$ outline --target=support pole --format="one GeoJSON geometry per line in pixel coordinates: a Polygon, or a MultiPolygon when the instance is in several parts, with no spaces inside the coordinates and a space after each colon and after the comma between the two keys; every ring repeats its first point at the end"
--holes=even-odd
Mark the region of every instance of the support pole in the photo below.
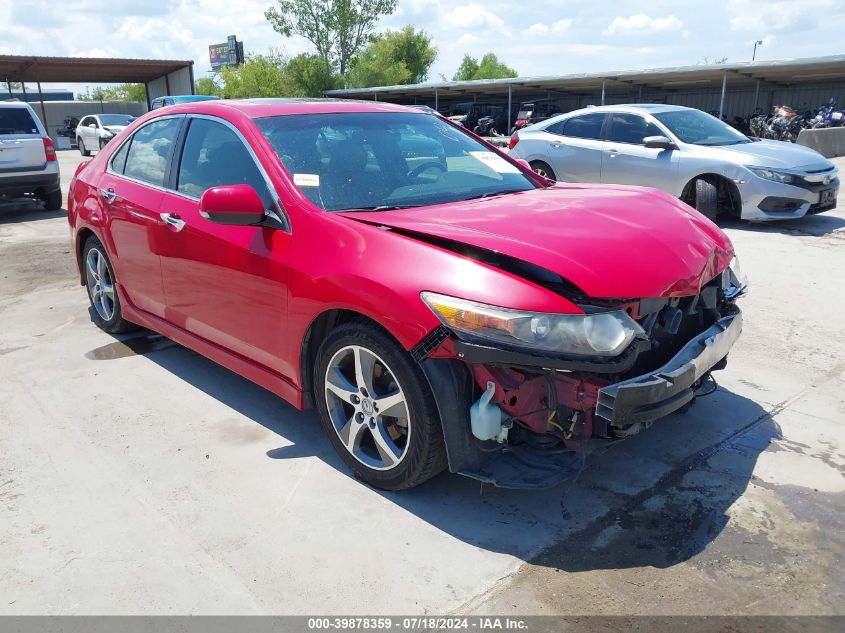
{"type": "Polygon", "coordinates": [[[639,88],[639,95],[638,99],[640,103],[642,103],[643,95],[643,85],[640,85],[639,88]]]}
{"type": "Polygon", "coordinates": [[[726,92],[726,88],[727,74],[725,71],[723,74],[723,80],[722,85],[720,102],[719,111],[719,117],[721,121],[724,109],[724,104],[726,92]]]}
{"type": "Polygon", "coordinates": [[[508,84],[508,104],[507,125],[507,129],[509,134],[512,127],[512,123],[511,119],[512,115],[512,84],[508,84]]]}
{"type": "Polygon", "coordinates": [[[439,112],[439,97],[438,90],[439,89],[435,88],[435,107],[434,109],[439,112]]]}
{"type": "Polygon", "coordinates": [[[169,79],[169,75],[165,74],[166,95],[170,96],[171,95],[171,91],[169,79]]]}
{"type": "Polygon", "coordinates": [[[145,89],[146,105],[147,110],[149,111],[151,104],[149,89],[149,85],[146,81],[144,84],[145,89]]]}
{"type": "Polygon", "coordinates": [[[601,106],[605,105],[605,93],[606,95],[605,88],[605,79],[602,79],[601,88],[601,106]]]}
{"type": "Polygon", "coordinates": [[[44,126],[48,131],[48,137],[49,135],[49,130],[47,121],[46,110],[44,102],[42,90],[40,80],[37,83],[42,119],[44,126]]]}
{"type": "Polygon", "coordinates": [[[13,99],[13,95],[11,86],[11,82],[8,79],[6,80],[9,97],[10,100],[13,99]]]}
{"type": "Polygon", "coordinates": [[[759,78],[756,82],[754,105],[752,112],[756,112],[758,101],[760,85],[760,82],[759,78]]]}

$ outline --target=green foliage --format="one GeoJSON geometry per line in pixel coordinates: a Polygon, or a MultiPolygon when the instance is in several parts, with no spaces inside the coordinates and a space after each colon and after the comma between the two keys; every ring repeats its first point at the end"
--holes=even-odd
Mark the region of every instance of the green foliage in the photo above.
{"type": "Polygon", "coordinates": [[[197,95],[222,96],[222,88],[210,77],[204,77],[206,78],[201,78],[195,82],[195,92],[197,95]]]}
{"type": "Polygon", "coordinates": [[[279,55],[271,51],[267,54],[250,55],[245,63],[239,66],[228,66],[221,69],[219,76],[222,83],[221,93],[224,98],[276,97],[284,95],[285,77],[280,61],[279,55]]]}
{"type": "Polygon", "coordinates": [[[519,76],[516,70],[499,61],[497,57],[494,53],[490,52],[483,56],[480,62],[468,54],[465,54],[461,64],[452,79],[456,81],[488,79],[499,79],[519,76]]]}
{"type": "Polygon", "coordinates": [[[323,91],[334,88],[336,84],[336,80],[329,65],[319,55],[302,53],[290,59],[285,68],[286,81],[284,93],[288,96],[315,97],[321,96],[323,91]]]}
{"type": "Polygon", "coordinates": [[[418,32],[409,25],[399,32],[388,31],[375,37],[366,49],[353,59],[347,82],[350,87],[364,87],[419,83],[427,78],[429,69],[436,57],[437,51],[431,44],[431,38],[422,29],[418,32]]]}
{"type": "Polygon", "coordinates": [[[337,70],[341,76],[345,75],[354,56],[361,51],[368,41],[379,18],[394,13],[398,0],[278,0],[278,7],[271,7],[265,11],[265,17],[276,31],[286,37],[299,35],[310,41],[316,48],[317,53],[332,70],[337,70]]]}
{"type": "Polygon", "coordinates": [[[123,85],[104,87],[98,87],[89,93],[79,94],[79,100],[90,101],[111,101],[134,102],[146,103],[147,98],[144,84],[121,84],[123,85]]]}

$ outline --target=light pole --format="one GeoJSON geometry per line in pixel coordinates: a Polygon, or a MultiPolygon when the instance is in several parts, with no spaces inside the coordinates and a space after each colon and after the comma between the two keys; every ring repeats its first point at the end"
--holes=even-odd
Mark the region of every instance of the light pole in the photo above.
{"type": "Polygon", "coordinates": [[[755,61],[756,55],[756,49],[758,45],[762,45],[764,41],[760,40],[756,40],[754,43],[753,55],[752,56],[752,61],[755,61]]]}

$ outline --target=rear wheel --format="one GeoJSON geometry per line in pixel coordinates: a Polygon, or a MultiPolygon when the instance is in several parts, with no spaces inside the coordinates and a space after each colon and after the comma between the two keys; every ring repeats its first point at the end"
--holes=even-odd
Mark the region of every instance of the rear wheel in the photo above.
{"type": "Polygon", "coordinates": [[[315,398],[324,430],[338,454],[360,479],[378,488],[389,490],[399,490],[414,487],[442,471],[447,466],[439,415],[427,382],[420,368],[412,362],[407,352],[384,331],[368,321],[360,320],[344,324],[332,331],[321,344],[314,367],[315,398]]]}
{"type": "Polygon", "coordinates": [[[45,209],[51,211],[58,210],[62,208],[63,199],[61,190],[59,189],[43,196],[42,199],[45,205],[45,209]]]}
{"type": "Polygon", "coordinates": [[[716,184],[700,177],[695,183],[695,206],[696,210],[709,219],[715,221],[718,215],[718,188],[716,184]]]}
{"type": "Polygon", "coordinates": [[[553,181],[557,180],[556,176],[552,168],[546,163],[542,161],[536,161],[529,163],[533,171],[546,178],[553,181]]]}
{"type": "Polygon", "coordinates": [[[82,138],[78,138],[77,141],[78,148],[81,155],[87,157],[91,155],[91,152],[86,147],[82,138]]]}
{"type": "Polygon", "coordinates": [[[86,287],[93,310],[92,319],[96,325],[107,332],[114,334],[125,332],[138,327],[123,319],[120,301],[115,285],[115,277],[114,272],[103,245],[97,238],[92,236],[84,244],[82,258],[86,281],[86,287]]]}

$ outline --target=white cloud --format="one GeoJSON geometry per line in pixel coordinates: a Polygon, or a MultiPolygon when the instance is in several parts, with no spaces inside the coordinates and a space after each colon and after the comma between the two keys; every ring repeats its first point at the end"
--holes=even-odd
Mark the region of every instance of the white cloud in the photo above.
{"type": "Polygon", "coordinates": [[[527,35],[543,35],[549,33],[551,29],[543,23],[536,23],[529,26],[526,30],[527,35]]]}
{"type": "Polygon", "coordinates": [[[465,33],[458,38],[457,41],[458,44],[468,44],[473,43],[479,41],[478,37],[474,35],[469,33],[465,33]]]}
{"type": "Polygon", "coordinates": [[[734,31],[748,31],[767,32],[783,30],[793,32],[806,30],[816,27],[821,20],[825,20],[831,16],[840,15],[845,9],[845,3],[841,0],[815,0],[810,6],[794,1],[770,1],[763,4],[755,0],[730,0],[726,6],[730,28],[734,31]]]}
{"type": "Polygon", "coordinates": [[[573,20],[570,18],[566,18],[553,22],[551,31],[558,33],[568,30],[572,24],[573,20]]]}
{"type": "Polygon", "coordinates": [[[659,18],[653,18],[645,14],[638,14],[627,17],[616,16],[608,27],[603,31],[604,35],[620,35],[647,34],[679,30],[683,27],[683,22],[673,15],[659,18]]]}
{"type": "Polygon", "coordinates": [[[485,9],[482,5],[474,3],[454,7],[450,10],[444,10],[440,15],[440,24],[442,28],[452,30],[473,28],[490,30],[509,35],[511,31],[507,27],[504,20],[494,13],[485,9]]]}

